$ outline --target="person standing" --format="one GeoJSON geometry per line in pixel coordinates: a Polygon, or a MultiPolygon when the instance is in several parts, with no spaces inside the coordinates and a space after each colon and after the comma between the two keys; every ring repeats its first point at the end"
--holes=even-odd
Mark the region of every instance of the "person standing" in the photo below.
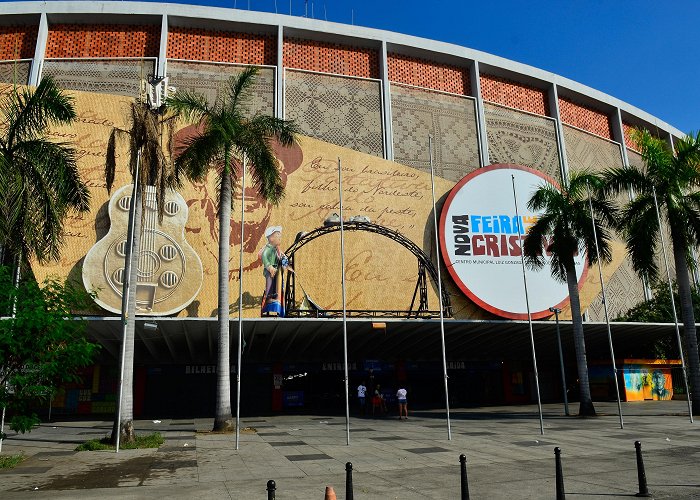
{"type": "Polygon", "coordinates": [[[364,417],[366,410],[366,396],[367,388],[364,381],[357,387],[357,393],[359,405],[361,410],[361,413],[364,417]]]}
{"type": "Polygon", "coordinates": [[[398,390],[396,395],[397,397],[399,412],[399,419],[401,420],[404,415],[406,420],[408,419],[407,404],[407,390],[401,386],[398,390]]]}

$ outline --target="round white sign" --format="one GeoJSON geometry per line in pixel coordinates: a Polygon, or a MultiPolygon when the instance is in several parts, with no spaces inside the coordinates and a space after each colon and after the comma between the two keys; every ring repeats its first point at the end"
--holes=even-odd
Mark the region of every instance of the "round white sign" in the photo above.
{"type": "MultiPolygon", "coordinates": [[[[451,191],[442,209],[440,223],[440,241],[443,260],[456,284],[477,305],[499,316],[511,319],[527,319],[527,305],[524,288],[521,259],[521,240],[536,221],[539,214],[528,209],[527,205],[534,191],[545,182],[557,185],[554,181],[536,170],[519,165],[495,164],[475,171],[461,180],[451,191]],[[513,190],[513,178],[518,202],[518,217],[516,213],[513,190]]],[[[539,270],[526,269],[529,302],[532,319],[538,319],[551,316],[550,307],[560,307],[568,302],[568,286],[552,277],[549,265],[550,258],[545,255],[546,265],[539,270]]],[[[576,269],[580,287],[585,276],[585,255],[576,256],[576,269]]]]}

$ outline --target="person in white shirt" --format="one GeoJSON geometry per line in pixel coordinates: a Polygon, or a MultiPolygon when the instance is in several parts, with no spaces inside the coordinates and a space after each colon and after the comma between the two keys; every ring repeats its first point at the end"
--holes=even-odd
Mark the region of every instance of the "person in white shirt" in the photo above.
{"type": "Polygon", "coordinates": [[[406,420],[408,419],[407,402],[407,390],[404,388],[399,388],[396,395],[398,403],[399,411],[399,419],[401,420],[404,415],[406,420]]]}
{"type": "Polygon", "coordinates": [[[366,395],[367,389],[363,381],[357,388],[357,392],[358,400],[360,407],[362,415],[365,415],[366,409],[366,395]]]}

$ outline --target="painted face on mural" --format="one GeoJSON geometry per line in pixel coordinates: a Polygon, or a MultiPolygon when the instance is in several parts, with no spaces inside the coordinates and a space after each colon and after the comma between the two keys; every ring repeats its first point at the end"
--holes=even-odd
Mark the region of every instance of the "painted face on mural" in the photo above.
{"type": "MultiPolygon", "coordinates": [[[[246,257],[243,270],[250,270],[260,266],[260,262],[257,258],[257,252],[260,241],[264,238],[264,231],[270,224],[272,206],[259,197],[256,187],[252,183],[249,174],[246,179],[245,199],[244,250],[246,257]]],[[[186,200],[191,212],[200,212],[190,216],[189,221],[208,220],[209,233],[213,241],[218,241],[218,223],[216,207],[216,192],[214,187],[206,181],[192,184],[199,196],[186,200]]],[[[290,147],[284,147],[273,141],[272,147],[279,164],[282,183],[286,187],[289,175],[301,166],[303,159],[303,154],[299,145],[295,144],[290,147]]],[[[183,151],[189,141],[196,137],[200,129],[193,124],[178,131],[174,137],[174,149],[176,157],[183,151]]],[[[240,216],[234,213],[231,222],[230,245],[238,244],[241,230],[240,216]]],[[[242,195],[239,185],[234,188],[234,205],[240,207],[242,195]]],[[[204,228],[188,226],[186,231],[196,233],[201,232],[204,228]]],[[[237,259],[231,259],[231,272],[238,271],[237,259]]],[[[235,161],[234,166],[237,170],[239,180],[242,167],[239,162],[235,161]]]]}

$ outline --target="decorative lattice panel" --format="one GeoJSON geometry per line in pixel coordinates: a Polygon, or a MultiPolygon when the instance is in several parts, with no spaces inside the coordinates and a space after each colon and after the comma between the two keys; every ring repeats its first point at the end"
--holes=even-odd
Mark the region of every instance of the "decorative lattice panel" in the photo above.
{"type": "Polygon", "coordinates": [[[610,117],[606,114],[590,107],[565,98],[559,98],[560,117],[563,123],[566,123],[587,131],[599,136],[609,139],[613,137],[611,128],[610,117]]]}
{"type": "MultiPolygon", "coordinates": [[[[245,67],[237,65],[219,64],[168,60],[167,66],[167,74],[169,78],[169,84],[179,90],[195,91],[204,95],[210,104],[214,103],[217,99],[226,95],[225,93],[229,87],[228,83],[230,78],[240,74],[245,67]]],[[[251,114],[258,113],[269,115],[274,115],[274,103],[275,71],[271,68],[260,68],[257,78],[253,87],[248,109],[251,114]]]]}
{"type": "Polygon", "coordinates": [[[548,97],[546,91],[504,78],[485,74],[480,75],[481,94],[484,100],[525,111],[545,116],[549,115],[548,97]]]}
{"type": "Polygon", "coordinates": [[[627,155],[630,166],[640,169],[644,169],[644,162],[641,154],[636,152],[628,149],[627,151],[627,155]]]}
{"type": "Polygon", "coordinates": [[[472,99],[394,84],[391,85],[392,124],[395,161],[428,172],[430,171],[428,144],[428,138],[431,134],[434,139],[434,163],[436,175],[452,181],[457,181],[473,170],[479,167],[479,155],[475,105],[472,99]]]}
{"type": "Polygon", "coordinates": [[[627,123],[623,121],[622,123],[623,133],[625,141],[626,146],[629,150],[631,149],[637,152],[638,148],[635,142],[632,138],[632,134],[635,128],[634,126],[627,123]]]}
{"type": "Polygon", "coordinates": [[[154,73],[154,61],[150,59],[118,60],[120,59],[104,60],[45,60],[43,65],[42,76],[51,75],[61,87],[65,89],[138,97],[140,90],[140,80],[154,73]]]}
{"type": "Polygon", "coordinates": [[[379,78],[379,54],[376,49],[364,47],[358,47],[333,43],[293,38],[286,38],[283,45],[283,63],[285,67],[298,69],[366,78],[379,78]]]}
{"type": "Polygon", "coordinates": [[[0,61],[0,83],[8,83],[24,85],[28,83],[31,66],[31,61],[0,61]]]}
{"type": "Polygon", "coordinates": [[[471,86],[468,69],[461,67],[433,62],[428,60],[392,53],[387,53],[387,68],[389,80],[400,83],[462,95],[469,95],[471,86]]]}
{"type": "Polygon", "coordinates": [[[543,172],[558,181],[560,177],[560,163],[558,151],[555,125],[552,120],[547,119],[489,103],[484,103],[484,110],[486,123],[490,163],[513,163],[529,166],[543,172]]]}
{"type": "Polygon", "coordinates": [[[174,59],[183,59],[203,61],[228,62],[241,64],[276,65],[277,42],[276,37],[272,35],[257,34],[178,27],[170,27],[168,35],[167,57],[174,59]]]}
{"type": "Polygon", "coordinates": [[[160,37],[160,25],[86,24],[51,24],[47,40],[45,58],[77,58],[81,57],[104,58],[147,57],[156,57],[159,51],[160,37]]]}
{"type": "Polygon", "coordinates": [[[37,39],[38,26],[0,26],[0,60],[9,60],[33,58],[37,39]]]}
{"type": "Polygon", "coordinates": [[[285,118],[294,120],[301,129],[303,133],[340,146],[382,157],[384,153],[382,125],[381,90],[380,83],[376,81],[327,75],[300,71],[287,70],[285,80],[285,118]]]}
{"type": "Polygon", "coordinates": [[[623,163],[621,147],[618,143],[603,139],[564,124],[563,126],[568,166],[572,170],[588,170],[599,172],[609,168],[621,167],[623,163]]]}
{"type": "MultiPolygon", "coordinates": [[[[605,285],[609,316],[612,320],[624,314],[631,308],[640,302],[644,300],[643,283],[633,270],[630,260],[626,258],[606,283],[605,285]]],[[[591,303],[588,309],[589,321],[605,321],[604,309],[602,299],[602,294],[599,294],[591,303]]],[[[597,272],[597,269],[592,268],[589,272],[597,272]]]]}

